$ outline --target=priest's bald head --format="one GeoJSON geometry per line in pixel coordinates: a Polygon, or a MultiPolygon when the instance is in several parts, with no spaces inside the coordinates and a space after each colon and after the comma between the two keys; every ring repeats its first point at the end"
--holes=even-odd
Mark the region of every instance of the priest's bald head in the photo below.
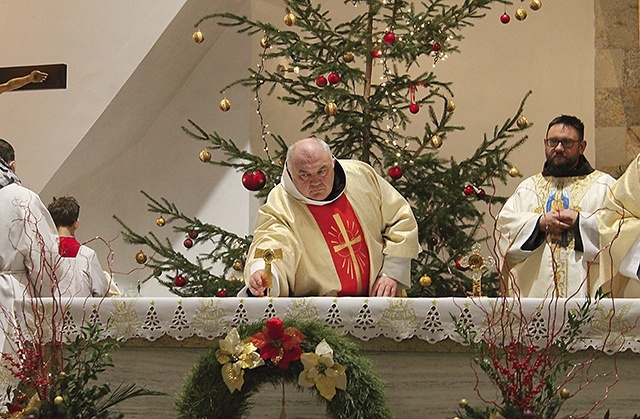
{"type": "Polygon", "coordinates": [[[296,189],[304,196],[314,200],[321,201],[327,198],[331,193],[333,188],[335,172],[334,170],[335,160],[327,143],[315,137],[300,140],[290,146],[287,152],[287,168],[296,189]]]}

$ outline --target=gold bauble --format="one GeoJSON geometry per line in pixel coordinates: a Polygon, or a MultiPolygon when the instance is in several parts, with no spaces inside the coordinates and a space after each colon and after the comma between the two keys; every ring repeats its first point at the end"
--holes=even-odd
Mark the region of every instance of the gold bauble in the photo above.
{"type": "Polygon", "coordinates": [[[145,251],[139,250],[135,255],[135,259],[138,264],[142,264],[146,263],[147,259],[147,255],[143,252],[145,251]]]}
{"type": "Polygon", "coordinates": [[[531,0],[529,4],[530,9],[534,11],[535,11],[539,10],[542,6],[542,4],[541,0],[531,0]]]}
{"type": "Polygon", "coordinates": [[[520,176],[520,172],[518,168],[514,166],[512,166],[509,170],[508,172],[509,176],[513,177],[514,178],[520,176]]]}
{"type": "Polygon", "coordinates": [[[459,404],[460,407],[463,408],[464,408],[469,405],[469,404],[467,400],[467,399],[462,398],[464,399],[460,399],[459,404]]]}
{"type": "Polygon", "coordinates": [[[232,265],[233,269],[237,271],[241,271],[243,268],[243,263],[239,260],[235,260],[232,265]]]}
{"type": "Polygon", "coordinates": [[[446,106],[446,111],[451,113],[452,112],[455,110],[455,104],[452,100],[448,100],[446,106]]]}
{"type": "Polygon", "coordinates": [[[527,14],[526,10],[521,7],[520,8],[519,7],[515,13],[515,16],[517,20],[522,21],[526,19],[527,15],[527,14]]]}
{"type": "Polygon", "coordinates": [[[263,48],[268,48],[270,45],[270,43],[267,37],[265,35],[260,41],[260,46],[263,48]]]}
{"type": "Polygon", "coordinates": [[[57,405],[59,405],[63,403],[63,401],[64,401],[62,396],[56,396],[54,399],[54,403],[57,405]]]}
{"type": "Polygon", "coordinates": [[[211,153],[206,149],[203,149],[199,154],[199,158],[201,162],[206,163],[210,161],[212,157],[211,153]]]}
{"type": "Polygon", "coordinates": [[[166,220],[161,216],[156,219],[156,224],[158,227],[162,227],[165,226],[166,222],[166,220]]]}
{"type": "Polygon", "coordinates": [[[355,57],[355,56],[353,52],[348,52],[343,55],[343,59],[346,63],[350,63],[354,61],[355,57]]]}
{"type": "Polygon", "coordinates": [[[427,275],[423,275],[420,279],[419,282],[422,287],[426,287],[425,288],[430,286],[432,282],[431,278],[427,275]]]}
{"type": "Polygon", "coordinates": [[[224,112],[228,111],[230,109],[231,105],[229,100],[226,97],[222,99],[219,104],[219,108],[224,112]]]}
{"type": "Polygon", "coordinates": [[[527,120],[524,116],[520,116],[517,120],[516,122],[519,129],[523,129],[527,128],[529,124],[527,120]]]}
{"type": "Polygon", "coordinates": [[[441,147],[443,143],[442,139],[438,134],[434,134],[430,139],[430,143],[433,148],[439,148],[441,147]]]}
{"type": "Polygon", "coordinates": [[[203,42],[205,38],[204,39],[204,35],[199,28],[194,33],[192,36],[193,40],[197,43],[199,44],[203,42]]]}
{"type": "Polygon", "coordinates": [[[285,25],[289,26],[293,26],[296,25],[297,20],[296,17],[293,13],[287,13],[289,14],[285,15],[284,20],[285,25]]]}
{"type": "Polygon", "coordinates": [[[565,399],[567,399],[571,396],[571,392],[566,388],[562,388],[560,392],[560,396],[565,399]]]}
{"type": "Polygon", "coordinates": [[[338,108],[336,104],[332,101],[326,104],[324,108],[324,111],[327,116],[334,116],[337,112],[338,108]]]}

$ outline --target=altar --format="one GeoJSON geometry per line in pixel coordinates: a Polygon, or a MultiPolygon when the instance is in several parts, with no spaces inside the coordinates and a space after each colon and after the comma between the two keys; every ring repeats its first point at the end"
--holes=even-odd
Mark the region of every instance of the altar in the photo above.
{"type": "MultiPolygon", "coordinates": [[[[73,338],[85,321],[105,324],[105,336],[126,339],[123,345],[113,356],[116,367],[104,377],[113,384],[134,382],[150,389],[165,391],[168,396],[135,399],[122,405],[122,412],[127,417],[171,418],[176,416],[172,396],[180,390],[184,376],[199,356],[205,353],[217,338],[223,337],[234,327],[274,317],[318,322],[357,342],[362,355],[370,359],[378,376],[385,382],[388,405],[397,418],[454,418],[459,399],[466,399],[475,406],[483,405],[474,388],[478,387],[484,398],[497,398],[495,390],[480,370],[471,367],[471,353],[455,327],[461,322],[470,325],[480,338],[486,328],[491,326],[490,318],[501,305],[516,303],[507,299],[473,298],[357,298],[353,297],[263,298],[140,298],[76,299],[69,304],[63,333],[73,338]]],[[[611,409],[611,417],[631,417],[640,411],[637,394],[640,378],[635,372],[640,350],[640,300],[601,300],[594,308],[594,317],[574,347],[576,359],[582,359],[597,351],[600,355],[593,362],[593,368],[603,368],[601,382],[593,383],[567,402],[561,413],[583,409],[602,399],[602,408],[589,417],[603,417],[606,410],[611,409]],[[615,383],[605,398],[605,388],[615,383]]],[[[579,299],[563,300],[522,299],[517,302],[517,311],[532,321],[523,326],[527,333],[541,341],[562,328],[569,313],[585,302],[579,299]]],[[[323,407],[310,396],[291,387],[287,389],[287,412],[289,418],[325,418],[323,407]]],[[[260,408],[254,408],[251,417],[279,417],[282,389],[264,388],[260,395],[260,408]]],[[[29,312],[28,300],[22,308],[20,302],[16,311],[29,312]]]]}

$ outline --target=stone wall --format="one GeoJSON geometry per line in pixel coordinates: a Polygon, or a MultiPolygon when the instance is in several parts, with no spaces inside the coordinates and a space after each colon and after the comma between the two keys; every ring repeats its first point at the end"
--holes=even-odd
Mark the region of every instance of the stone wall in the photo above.
{"type": "MultiPolygon", "coordinates": [[[[640,150],[640,117],[639,14],[638,0],[595,0],[595,7],[595,117],[595,129],[596,141],[590,143],[596,146],[596,164],[598,169],[608,172],[617,177],[640,150]]],[[[554,54],[562,55],[562,51],[555,51],[554,54]]]]}

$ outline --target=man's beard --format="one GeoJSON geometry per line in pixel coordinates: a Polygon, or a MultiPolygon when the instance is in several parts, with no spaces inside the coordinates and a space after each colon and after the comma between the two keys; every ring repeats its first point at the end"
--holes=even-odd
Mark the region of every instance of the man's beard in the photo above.
{"type": "Polygon", "coordinates": [[[569,159],[564,162],[559,164],[555,163],[552,157],[547,159],[547,172],[552,176],[560,176],[564,175],[576,167],[579,161],[579,156],[574,159],[569,159]]]}

